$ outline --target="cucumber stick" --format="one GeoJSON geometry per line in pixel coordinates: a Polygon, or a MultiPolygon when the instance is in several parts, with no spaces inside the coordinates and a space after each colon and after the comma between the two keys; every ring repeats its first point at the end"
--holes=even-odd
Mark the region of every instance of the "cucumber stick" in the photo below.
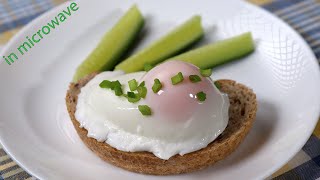
{"type": "Polygon", "coordinates": [[[91,73],[96,72],[107,70],[113,70],[114,67],[119,61],[122,56],[127,50],[137,36],[144,24],[144,20],[138,8],[134,5],[128,10],[114,26],[110,31],[105,34],[95,49],[91,53],[83,62],[77,69],[73,79],[74,82],[77,82],[78,80],[91,73]]]}
{"type": "Polygon", "coordinates": [[[248,32],[243,34],[224,40],[211,44],[195,49],[179,55],[171,58],[167,60],[179,60],[191,63],[197,66],[202,69],[212,68],[216,66],[239,58],[245,56],[254,51],[254,43],[250,32],[248,32]]]}
{"type": "Polygon", "coordinates": [[[122,70],[127,73],[139,71],[143,70],[145,64],[150,64],[154,65],[159,63],[166,59],[171,57],[177,54],[187,47],[194,43],[202,37],[204,33],[201,24],[201,16],[194,16],[183,24],[173,30],[166,35],[150,45],[149,46],[126,59],[116,66],[115,70],[122,70]]]}

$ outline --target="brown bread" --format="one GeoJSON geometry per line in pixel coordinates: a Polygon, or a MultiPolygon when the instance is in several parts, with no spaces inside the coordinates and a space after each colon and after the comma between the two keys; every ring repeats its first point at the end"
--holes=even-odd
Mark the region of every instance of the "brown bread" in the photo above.
{"type": "Polygon", "coordinates": [[[126,152],[118,150],[103,142],[99,142],[92,138],[87,137],[87,130],[79,127],[80,123],[76,120],[75,115],[78,95],[80,92],[81,87],[85,86],[87,82],[91,80],[96,74],[91,74],[75,84],[71,83],[66,96],[66,102],[68,111],[73,124],[77,132],[82,140],[86,145],[89,148],[102,159],[107,162],[127,170],[139,173],[158,175],[165,175],[186,173],[202,169],[209,166],[226,157],[236,149],[248,133],[255,119],[257,108],[256,96],[252,90],[243,85],[231,80],[217,80],[221,87],[220,90],[229,95],[230,102],[229,115],[229,120],[228,125],[224,132],[214,141],[205,148],[182,156],[176,155],[167,160],[163,160],[148,152],[126,152]]]}

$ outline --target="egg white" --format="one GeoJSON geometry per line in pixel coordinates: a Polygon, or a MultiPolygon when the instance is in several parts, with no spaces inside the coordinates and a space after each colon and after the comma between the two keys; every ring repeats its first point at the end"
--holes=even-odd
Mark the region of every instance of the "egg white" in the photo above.
{"type": "MultiPolygon", "coordinates": [[[[81,90],[78,99],[75,116],[82,127],[88,130],[88,137],[94,138],[98,141],[107,143],[118,150],[129,152],[147,151],[162,159],[168,159],[177,154],[182,155],[204,148],[221,134],[228,124],[228,115],[229,101],[227,96],[223,94],[216,88],[216,92],[212,94],[207,94],[206,104],[200,110],[187,120],[182,122],[165,121],[156,116],[143,116],[138,109],[138,105],[148,105],[143,98],[138,103],[129,103],[125,97],[115,96],[113,90],[100,88],[99,85],[103,80],[111,80],[109,81],[120,80],[125,94],[129,90],[128,85],[128,80],[135,79],[140,82],[145,72],[141,72],[125,74],[121,71],[115,71],[113,72],[103,72],[99,74],[90,81],[81,90]]],[[[149,88],[147,93],[154,93],[149,88]]],[[[152,111],[157,111],[157,109],[152,109],[152,111]]]]}

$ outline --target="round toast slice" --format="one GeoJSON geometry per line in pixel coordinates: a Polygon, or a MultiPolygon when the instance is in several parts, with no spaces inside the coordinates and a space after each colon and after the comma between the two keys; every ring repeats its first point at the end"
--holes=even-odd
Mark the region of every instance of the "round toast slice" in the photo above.
{"type": "Polygon", "coordinates": [[[149,152],[126,152],[118,150],[103,142],[99,142],[95,139],[88,137],[86,129],[80,127],[80,125],[75,116],[76,107],[79,93],[81,88],[87,84],[91,79],[95,77],[96,73],[87,76],[76,83],[71,83],[67,92],[66,99],[66,103],[69,114],[73,124],[78,134],[87,147],[102,159],[107,162],[127,170],[139,173],[158,175],[165,175],[186,173],[202,169],[211,165],[225,158],[235,150],[244,139],[252,126],[256,115],[257,107],[256,95],[252,90],[243,85],[231,80],[220,80],[216,81],[220,84],[220,90],[224,93],[228,94],[230,100],[229,115],[229,121],[227,126],[223,133],[206,147],[197,151],[182,155],[176,155],[167,160],[160,159],[149,152]]]}

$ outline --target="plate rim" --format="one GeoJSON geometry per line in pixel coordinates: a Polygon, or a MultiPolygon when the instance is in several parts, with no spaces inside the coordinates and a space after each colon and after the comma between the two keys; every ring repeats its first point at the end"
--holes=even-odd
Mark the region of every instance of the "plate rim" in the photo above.
{"type": "MultiPolygon", "coordinates": [[[[279,25],[282,26],[288,30],[289,30],[292,35],[296,36],[296,37],[300,42],[306,51],[308,51],[307,54],[313,59],[308,61],[312,61],[317,65],[318,73],[318,78],[320,75],[320,66],[314,53],[309,45],[300,33],[299,33],[294,29],[285,21],[263,8],[250,3],[246,1],[241,1],[243,2],[249,7],[261,12],[265,14],[274,21],[278,22],[279,25]]],[[[315,129],[317,124],[320,117],[320,101],[318,101],[318,117],[314,120],[314,124],[312,126],[311,130],[306,137],[304,141],[301,141],[300,145],[299,146],[300,148],[298,149],[288,157],[286,161],[283,161],[283,163],[279,163],[278,166],[273,166],[273,167],[269,169],[268,173],[264,173],[266,174],[265,176],[261,176],[262,179],[266,179],[268,177],[272,177],[270,176],[290,161],[294,156],[298,154],[298,152],[302,150],[303,147],[307,142],[310,137],[313,133],[314,129],[315,129]]],[[[320,81],[318,84],[318,89],[320,89],[320,81]]]]}

